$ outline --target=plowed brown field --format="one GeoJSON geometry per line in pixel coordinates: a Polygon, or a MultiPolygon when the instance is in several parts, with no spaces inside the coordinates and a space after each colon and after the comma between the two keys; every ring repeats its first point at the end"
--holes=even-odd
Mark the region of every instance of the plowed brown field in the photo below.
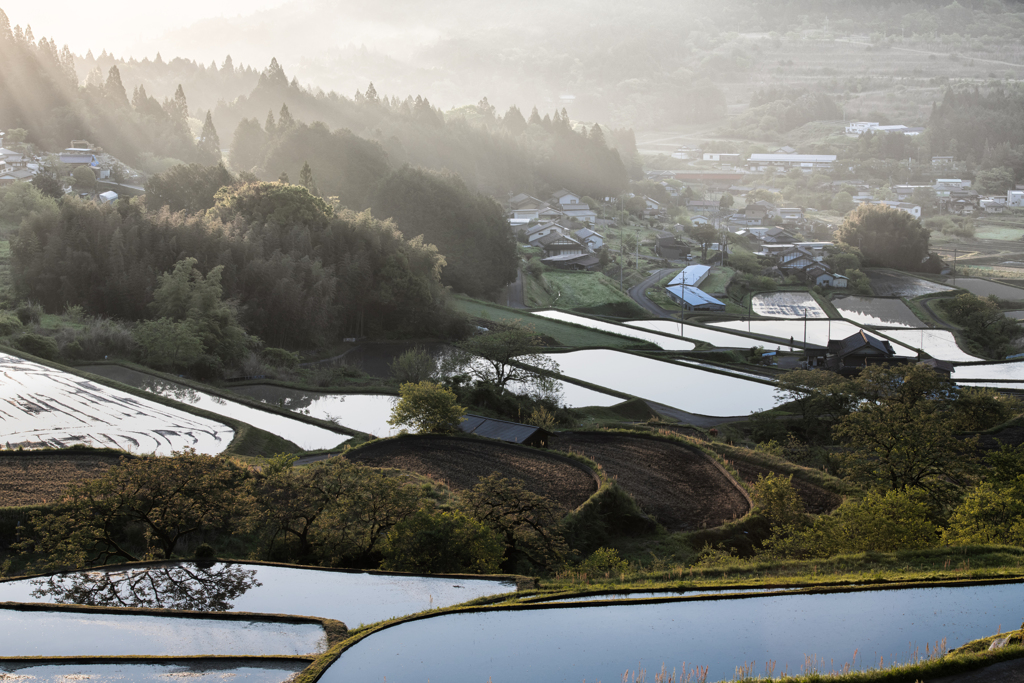
{"type": "Polygon", "coordinates": [[[119,461],[118,455],[81,454],[1,454],[0,459],[0,507],[32,505],[53,502],[58,499],[69,485],[82,483],[98,478],[119,461]]]}
{"type": "Polygon", "coordinates": [[[619,485],[632,494],[644,511],[653,516],[670,531],[691,530],[716,526],[747,513],[750,505],[737,487],[707,456],[683,445],[655,439],[617,434],[589,433],[565,433],[552,437],[549,443],[552,448],[565,451],[572,450],[600,463],[607,474],[618,481],[619,485]]]}
{"type": "MultiPolygon", "coordinates": [[[[792,481],[794,487],[804,503],[807,512],[815,514],[821,514],[829,512],[836,508],[842,501],[841,496],[825,489],[794,477],[792,481]]],[[[747,483],[755,483],[759,476],[766,476],[775,470],[762,466],[730,458],[729,465],[739,473],[742,480],[747,483]]]]}
{"type": "Polygon", "coordinates": [[[530,491],[550,498],[567,512],[582,504],[597,490],[597,484],[593,476],[583,469],[548,455],[542,450],[465,438],[423,438],[412,437],[378,442],[345,454],[349,460],[375,467],[390,467],[412,471],[444,483],[455,490],[465,490],[475,485],[480,478],[496,472],[502,476],[521,480],[530,491]]]}

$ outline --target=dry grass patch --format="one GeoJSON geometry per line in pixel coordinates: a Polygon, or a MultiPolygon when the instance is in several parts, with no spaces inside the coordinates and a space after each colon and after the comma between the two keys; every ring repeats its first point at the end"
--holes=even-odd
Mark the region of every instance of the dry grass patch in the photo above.
{"type": "Polygon", "coordinates": [[[0,507],[38,505],[56,501],[70,485],[83,483],[102,477],[109,468],[117,464],[122,456],[114,454],[54,454],[36,454],[29,452],[0,453],[0,507]]]}

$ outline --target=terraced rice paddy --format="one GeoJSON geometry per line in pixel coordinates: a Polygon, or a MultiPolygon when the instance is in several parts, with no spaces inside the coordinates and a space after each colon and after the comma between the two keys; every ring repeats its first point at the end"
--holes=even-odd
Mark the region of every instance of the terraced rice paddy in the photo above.
{"type": "MultiPolygon", "coordinates": [[[[795,343],[803,343],[806,330],[806,341],[808,345],[827,346],[829,339],[843,339],[861,331],[860,327],[849,322],[837,320],[808,320],[805,327],[804,320],[777,321],[736,321],[717,323],[712,323],[712,326],[727,330],[750,330],[755,333],[784,340],[792,338],[795,343]]],[[[893,344],[894,351],[900,356],[916,356],[916,351],[899,344],[893,344]]]]}
{"type": "Polygon", "coordinates": [[[70,452],[66,451],[38,453],[34,450],[20,451],[5,451],[0,454],[0,507],[32,505],[38,505],[60,500],[65,490],[71,485],[84,483],[102,476],[111,467],[115,466],[123,456],[118,454],[70,452]]]}
{"type": "Polygon", "coordinates": [[[1024,301],[1024,289],[977,278],[955,278],[957,280],[949,282],[954,283],[956,287],[964,289],[978,296],[983,297],[994,296],[1011,301],[1024,301]]]}
{"type": "Polygon", "coordinates": [[[892,330],[888,329],[880,332],[880,336],[884,336],[899,342],[909,347],[920,349],[933,358],[953,362],[975,362],[983,359],[968,354],[959,347],[952,332],[947,330],[925,329],[892,330]]]}
{"type": "Polygon", "coordinates": [[[339,424],[345,427],[381,438],[392,436],[399,430],[387,423],[397,397],[379,394],[345,394],[316,392],[286,388],[273,385],[248,385],[233,388],[232,391],[257,401],[339,424]]]}
{"type": "Polygon", "coordinates": [[[964,381],[1018,380],[1024,382],[1024,361],[1011,361],[1013,362],[992,363],[973,365],[964,365],[955,368],[952,374],[952,379],[957,382],[964,381]]]}
{"type": "Polygon", "coordinates": [[[879,270],[869,270],[864,271],[870,280],[872,290],[876,296],[913,298],[918,296],[943,292],[952,291],[952,287],[897,271],[879,270]]]}
{"type": "Polygon", "coordinates": [[[321,624],[237,619],[189,618],[120,613],[116,614],[87,611],[23,611],[0,606],[0,657],[141,656],[175,656],[230,655],[241,656],[318,654],[326,649],[326,637],[321,624]]]}
{"type": "Polygon", "coordinates": [[[129,393],[109,388],[83,378],[0,352],[0,420],[5,448],[65,447],[75,444],[117,448],[132,452],[170,455],[173,451],[191,447],[202,453],[216,454],[226,449],[234,436],[234,430],[226,425],[137,397],[129,393]]]}
{"type": "MultiPolygon", "coordinates": [[[[64,604],[76,603],[104,607],[148,607],[216,612],[245,612],[271,614],[290,614],[337,619],[352,627],[434,608],[450,606],[480,597],[516,591],[515,584],[496,580],[411,576],[241,563],[216,563],[211,566],[201,566],[188,562],[139,565],[0,582],[0,601],[64,604]]],[[[188,625],[187,621],[174,621],[178,625],[188,625]]]]}
{"type": "Polygon", "coordinates": [[[696,347],[693,342],[666,335],[648,332],[632,327],[610,323],[565,312],[548,310],[537,312],[536,315],[601,331],[638,339],[649,342],[662,349],[676,351],[687,351],[692,350],[696,347]]]}
{"type": "Polygon", "coordinates": [[[923,323],[901,299],[891,298],[850,296],[831,300],[832,304],[846,319],[861,325],[880,327],[920,327],[923,323]]]}
{"type": "Polygon", "coordinates": [[[824,319],[829,317],[812,296],[805,292],[775,292],[755,295],[751,301],[752,310],[755,314],[766,317],[779,318],[793,318],[824,319]]]}
{"type": "MultiPolygon", "coordinates": [[[[683,337],[708,343],[717,348],[749,348],[762,345],[766,342],[755,338],[709,329],[705,327],[689,324],[685,324],[683,328],[683,337]]],[[[634,321],[627,321],[625,325],[659,332],[663,334],[673,334],[678,336],[680,332],[680,323],[669,320],[638,320],[634,321]]],[[[783,345],[782,350],[794,351],[801,350],[797,348],[783,345]]],[[[748,328],[744,327],[737,332],[746,332],[748,328]]]]}
{"type": "Polygon", "coordinates": [[[583,350],[564,353],[546,355],[559,364],[561,374],[699,415],[722,417],[748,414],[775,406],[774,389],[771,385],[618,351],[600,350],[583,350]]]}
{"type": "Polygon", "coordinates": [[[169,680],[182,679],[193,681],[198,680],[212,680],[248,683],[285,683],[308,665],[308,661],[300,660],[261,661],[228,659],[224,660],[184,660],[179,662],[155,663],[127,662],[102,664],[62,663],[0,662],[0,681],[50,681],[62,683],[70,683],[74,681],[130,681],[134,683],[165,683],[169,680]]]}
{"type": "Polygon", "coordinates": [[[823,673],[842,670],[848,663],[853,670],[905,661],[944,640],[950,649],[1017,623],[1024,586],[1017,584],[889,590],[859,590],[847,593],[742,596],[647,604],[555,607],[520,611],[492,611],[446,615],[401,624],[369,636],[341,655],[320,680],[326,683],[387,679],[388,683],[421,683],[426,680],[465,683],[493,680],[528,681],[622,681],[624,672],[646,670],[650,681],[663,665],[670,671],[708,666],[707,681],[733,680],[738,666],[753,664],[752,675],[763,674],[769,660],[775,663],[774,676],[801,673],[807,664],[823,673]]]}
{"type": "Polygon", "coordinates": [[[281,415],[251,407],[151,375],[117,365],[82,366],[80,370],[98,375],[168,398],[191,405],[204,410],[248,423],[295,443],[304,450],[313,450],[333,448],[348,440],[351,436],[281,415]]]}

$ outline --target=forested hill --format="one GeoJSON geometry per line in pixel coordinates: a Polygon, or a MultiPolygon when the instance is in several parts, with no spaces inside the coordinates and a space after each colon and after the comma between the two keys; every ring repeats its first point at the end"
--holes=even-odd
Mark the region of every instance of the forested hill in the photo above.
{"type": "Polygon", "coordinates": [[[277,179],[283,171],[293,179],[308,160],[324,194],[341,196],[345,205],[359,208],[369,204],[367,197],[346,194],[346,188],[359,183],[357,175],[379,176],[374,164],[380,160],[363,156],[363,166],[351,167],[359,161],[338,158],[338,141],[351,133],[376,142],[395,168],[405,164],[457,173],[472,187],[500,199],[519,192],[544,193],[567,187],[578,193],[595,197],[616,195],[626,187],[627,173],[623,159],[635,166],[636,149],[632,131],[611,131],[606,135],[599,126],[573,128],[565,111],[552,114],[524,113],[514,106],[502,115],[485,101],[444,114],[422,97],[400,99],[378,94],[371,84],[353,99],[304,89],[274,60],[261,76],[253,93],[217,107],[212,116],[219,131],[232,131],[230,164],[238,171],[250,171],[267,180],[277,179]],[[298,121],[319,123],[304,127],[298,121]],[[346,131],[331,134],[329,128],[346,131]]]}

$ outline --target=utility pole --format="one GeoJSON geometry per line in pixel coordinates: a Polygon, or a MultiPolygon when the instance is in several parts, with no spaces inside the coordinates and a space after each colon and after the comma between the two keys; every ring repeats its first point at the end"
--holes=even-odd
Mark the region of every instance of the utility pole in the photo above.
{"type": "Polygon", "coordinates": [[[639,255],[640,235],[641,229],[638,227],[636,231],[636,269],[639,275],[640,270],[639,265],[639,255]]]}
{"type": "Polygon", "coordinates": [[[957,254],[957,250],[955,247],[954,251],[954,255],[953,276],[953,282],[954,288],[956,285],[956,266],[957,254]]]}
{"type": "Polygon", "coordinates": [[[807,309],[805,306],[804,311],[804,329],[803,346],[806,356],[807,338],[807,309]]]}
{"type": "MultiPolygon", "coordinates": [[[[618,259],[620,268],[620,292],[624,291],[623,290],[623,249],[621,217],[621,211],[620,214],[620,258],[618,259]]],[[[620,197],[620,203],[621,201],[621,195],[620,197]]]]}

